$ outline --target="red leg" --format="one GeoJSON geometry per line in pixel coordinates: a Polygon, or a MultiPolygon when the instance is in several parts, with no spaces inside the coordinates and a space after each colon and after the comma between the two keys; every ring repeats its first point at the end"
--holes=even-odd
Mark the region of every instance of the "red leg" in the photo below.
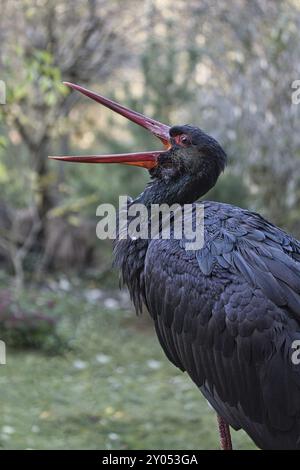
{"type": "Polygon", "coordinates": [[[220,415],[217,415],[220,439],[221,447],[222,450],[232,450],[232,443],[231,438],[229,425],[226,422],[220,415]]]}

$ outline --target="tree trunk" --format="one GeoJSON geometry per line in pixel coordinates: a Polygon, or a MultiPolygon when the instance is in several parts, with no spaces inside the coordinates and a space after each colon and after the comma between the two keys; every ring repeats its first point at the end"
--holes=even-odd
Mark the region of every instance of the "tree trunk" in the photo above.
{"type": "Polygon", "coordinates": [[[45,232],[46,218],[48,213],[54,206],[50,188],[50,177],[48,165],[49,145],[49,137],[44,137],[33,153],[32,157],[34,162],[34,166],[36,174],[36,193],[35,197],[38,216],[41,222],[41,225],[38,236],[38,241],[41,249],[43,250],[45,238],[45,232]]]}

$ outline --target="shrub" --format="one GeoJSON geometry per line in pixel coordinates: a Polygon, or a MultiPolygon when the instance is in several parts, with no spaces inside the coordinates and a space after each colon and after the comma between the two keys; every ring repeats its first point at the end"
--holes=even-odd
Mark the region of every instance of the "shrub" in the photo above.
{"type": "Polygon", "coordinates": [[[47,314],[37,311],[30,311],[13,299],[13,295],[9,289],[0,290],[0,339],[5,341],[7,345],[19,349],[29,348],[34,349],[40,349],[50,351],[59,346],[60,341],[56,331],[57,320],[47,314]]]}

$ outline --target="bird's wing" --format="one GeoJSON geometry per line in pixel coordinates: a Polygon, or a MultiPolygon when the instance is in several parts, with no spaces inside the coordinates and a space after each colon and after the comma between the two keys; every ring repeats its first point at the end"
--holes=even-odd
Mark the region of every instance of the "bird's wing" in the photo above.
{"type": "Polygon", "coordinates": [[[265,297],[271,301],[277,306],[282,308],[290,315],[300,322],[300,243],[295,239],[257,214],[239,210],[236,215],[233,208],[233,212],[229,212],[227,219],[223,220],[222,227],[215,229],[203,249],[199,250],[196,255],[200,270],[205,275],[211,275],[214,269],[219,270],[223,268],[245,280],[253,288],[260,288],[265,297]]]}
{"type": "MultiPolygon", "coordinates": [[[[149,310],[154,319],[158,337],[168,358],[182,370],[186,370],[218,411],[235,427],[243,427],[258,444],[270,447],[273,443],[271,436],[273,432],[285,433],[296,426],[300,433],[300,371],[290,361],[292,341],[300,339],[300,248],[298,242],[257,215],[245,212],[239,221],[236,214],[229,214],[220,227],[211,230],[204,248],[196,252],[185,251],[182,241],[170,240],[154,240],[150,243],[146,258],[145,272],[146,297],[149,310]],[[261,429],[267,427],[270,435],[263,442],[261,429]]],[[[280,435],[281,442],[291,437],[280,435]]]]}
{"type": "Polygon", "coordinates": [[[221,228],[217,229],[209,239],[203,249],[199,250],[196,254],[199,267],[203,274],[208,276],[212,274],[214,269],[223,268],[245,280],[253,288],[260,288],[264,295],[276,305],[283,308],[292,316],[300,321],[300,243],[284,232],[266,221],[258,215],[244,210],[238,218],[233,216],[228,218],[221,228]]]}

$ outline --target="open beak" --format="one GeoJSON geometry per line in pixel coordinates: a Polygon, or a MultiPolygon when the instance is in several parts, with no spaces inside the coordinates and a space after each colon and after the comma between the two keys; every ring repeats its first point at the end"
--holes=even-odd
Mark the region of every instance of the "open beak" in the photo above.
{"type": "MultiPolygon", "coordinates": [[[[171,147],[169,132],[170,127],[155,120],[147,117],[98,94],[75,84],[64,82],[64,84],[78,91],[115,112],[123,116],[151,132],[155,136],[161,140],[165,148],[168,149],[171,147]]],[[[143,152],[123,154],[105,155],[68,156],[50,156],[49,158],[62,161],[84,163],[119,163],[143,167],[149,169],[154,168],[157,164],[158,157],[164,152],[162,151],[149,151],[147,152],[143,152]]]]}

